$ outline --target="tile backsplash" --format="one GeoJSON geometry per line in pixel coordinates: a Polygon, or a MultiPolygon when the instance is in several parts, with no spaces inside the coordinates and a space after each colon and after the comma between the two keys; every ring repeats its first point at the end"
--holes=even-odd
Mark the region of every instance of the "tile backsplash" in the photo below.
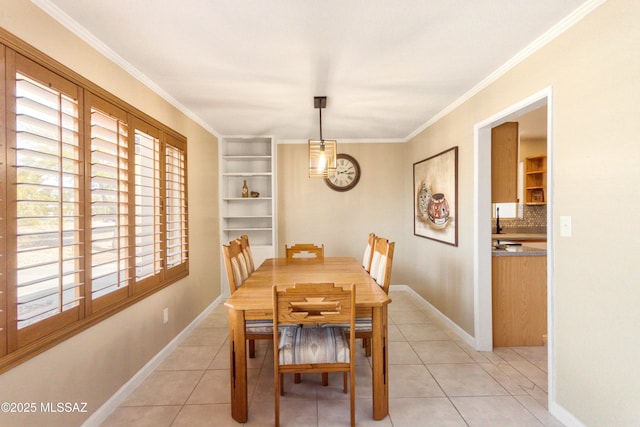
{"type": "MultiPolygon", "coordinates": [[[[502,228],[502,232],[536,232],[546,232],[547,220],[547,205],[526,205],[523,206],[523,218],[500,218],[500,224],[502,228]]],[[[492,226],[495,231],[496,219],[492,218],[492,226]]]]}

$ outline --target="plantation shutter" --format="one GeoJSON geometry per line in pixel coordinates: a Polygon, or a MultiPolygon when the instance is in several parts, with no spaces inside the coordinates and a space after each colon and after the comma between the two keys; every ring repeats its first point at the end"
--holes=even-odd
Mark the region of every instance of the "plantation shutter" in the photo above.
{"type": "Polygon", "coordinates": [[[134,159],[135,167],[135,268],[136,288],[141,291],[154,286],[159,282],[163,266],[162,252],[163,248],[161,221],[162,210],[161,201],[161,172],[160,146],[159,131],[141,120],[131,119],[129,123],[134,123],[135,153],[134,159]]]}
{"type": "Polygon", "coordinates": [[[78,319],[82,314],[80,301],[84,296],[84,285],[82,179],[82,155],[79,145],[79,88],[57,75],[21,56],[16,54],[15,70],[15,124],[14,159],[12,175],[15,207],[11,212],[17,235],[10,241],[15,250],[15,283],[8,285],[15,291],[13,295],[15,314],[9,317],[17,322],[18,342],[12,341],[12,347],[20,346],[78,319]],[[37,330],[30,329],[37,321],[39,325],[37,330]]]}
{"type": "Polygon", "coordinates": [[[129,150],[128,127],[126,123],[126,112],[93,95],[87,95],[90,120],[90,152],[89,156],[91,192],[90,208],[91,234],[91,276],[90,285],[93,311],[99,310],[104,306],[128,296],[133,274],[130,234],[129,200],[130,192],[129,150]]]}
{"type": "Polygon", "coordinates": [[[187,221],[187,201],[186,172],[185,168],[186,162],[184,145],[168,135],[165,150],[166,213],[167,258],[167,268],[172,269],[181,266],[185,267],[188,256],[187,221]]]}

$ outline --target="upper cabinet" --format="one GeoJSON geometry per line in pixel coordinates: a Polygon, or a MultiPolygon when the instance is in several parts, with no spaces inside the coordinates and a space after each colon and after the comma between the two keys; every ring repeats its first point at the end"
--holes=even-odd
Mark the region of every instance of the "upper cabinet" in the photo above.
{"type": "MultiPolygon", "coordinates": [[[[275,154],[273,138],[267,137],[226,137],[221,139],[219,150],[220,154],[220,216],[221,244],[227,244],[231,240],[245,234],[249,236],[249,240],[256,265],[260,265],[264,259],[274,257],[276,245],[275,186],[275,154]]],[[[223,271],[223,280],[226,284],[226,276],[223,271]]]]}
{"type": "Polygon", "coordinates": [[[542,205],[546,204],[547,198],[546,189],[547,157],[546,155],[528,156],[525,162],[525,203],[529,205],[542,205]]]}
{"type": "Polygon", "coordinates": [[[518,155],[519,130],[517,122],[508,122],[492,129],[491,165],[492,177],[492,203],[509,203],[518,202],[517,187],[518,155]]]}

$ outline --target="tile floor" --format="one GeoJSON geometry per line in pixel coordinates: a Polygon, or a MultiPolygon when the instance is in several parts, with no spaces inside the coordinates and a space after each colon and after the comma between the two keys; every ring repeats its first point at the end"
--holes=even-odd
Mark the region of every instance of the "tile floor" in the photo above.
{"type": "MultiPolygon", "coordinates": [[[[420,305],[419,301],[406,291],[391,291],[392,303],[389,307],[389,331],[390,413],[384,420],[372,420],[370,361],[358,345],[356,396],[357,425],[370,426],[562,426],[547,410],[547,366],[546,347],[495,348],[493,352],[476,352],[420,305]]],[[[220,304],[107,419],[103,426],[229,426],[240,425],[230,417],[228,332],[226,309],[220,304]]],[[[302,384],[293,384],[291,377],[286,380],[286,394],[281,400],[281,426],[326,426],[349,425],[349,394],[342,394],[342,374],[336,374],[328,387],[321,387],[319,375],[304,375],[302,384]]],[[[246,424],[252,426],[273,426],[273,378],[271,341],[257,342],[257,357],[249,360],[249,419],[246,424]]]]}

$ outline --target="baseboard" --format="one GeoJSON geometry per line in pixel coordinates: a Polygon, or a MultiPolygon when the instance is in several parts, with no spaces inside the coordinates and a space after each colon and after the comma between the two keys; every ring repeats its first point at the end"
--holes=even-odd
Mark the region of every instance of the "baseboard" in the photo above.
{"type": "Polygon", "coordinates": [[[96,427],[103,423],[106,419],[129,395],[134,390],[171,354],[173,350],[181,344],[184,340],[203,319],[215,308],[221,303],[222,298],[218,297],[171,341],[146,364],[81,425],[84,427],[96,427]]]}
{"type": "Polygon", "coordinates": [[[460,327],[421,296],[415,292],[412,288],[407,285],[390,285],[390,291],[394,290],[407,292],[411,294],[429,311],[435,315],[461,338],[466,343],[475,349],[477,349],[476,339],[470,335],[460,327]]]}
{"type": "Polygon", "coordinates": [[[550,401],[548,405],[549,407],[549,413],[551,414],[559,421],[564,425],[568,427],[585,427],[587,426],[583,423],[567,410],[556,402],[550,401]]]}

